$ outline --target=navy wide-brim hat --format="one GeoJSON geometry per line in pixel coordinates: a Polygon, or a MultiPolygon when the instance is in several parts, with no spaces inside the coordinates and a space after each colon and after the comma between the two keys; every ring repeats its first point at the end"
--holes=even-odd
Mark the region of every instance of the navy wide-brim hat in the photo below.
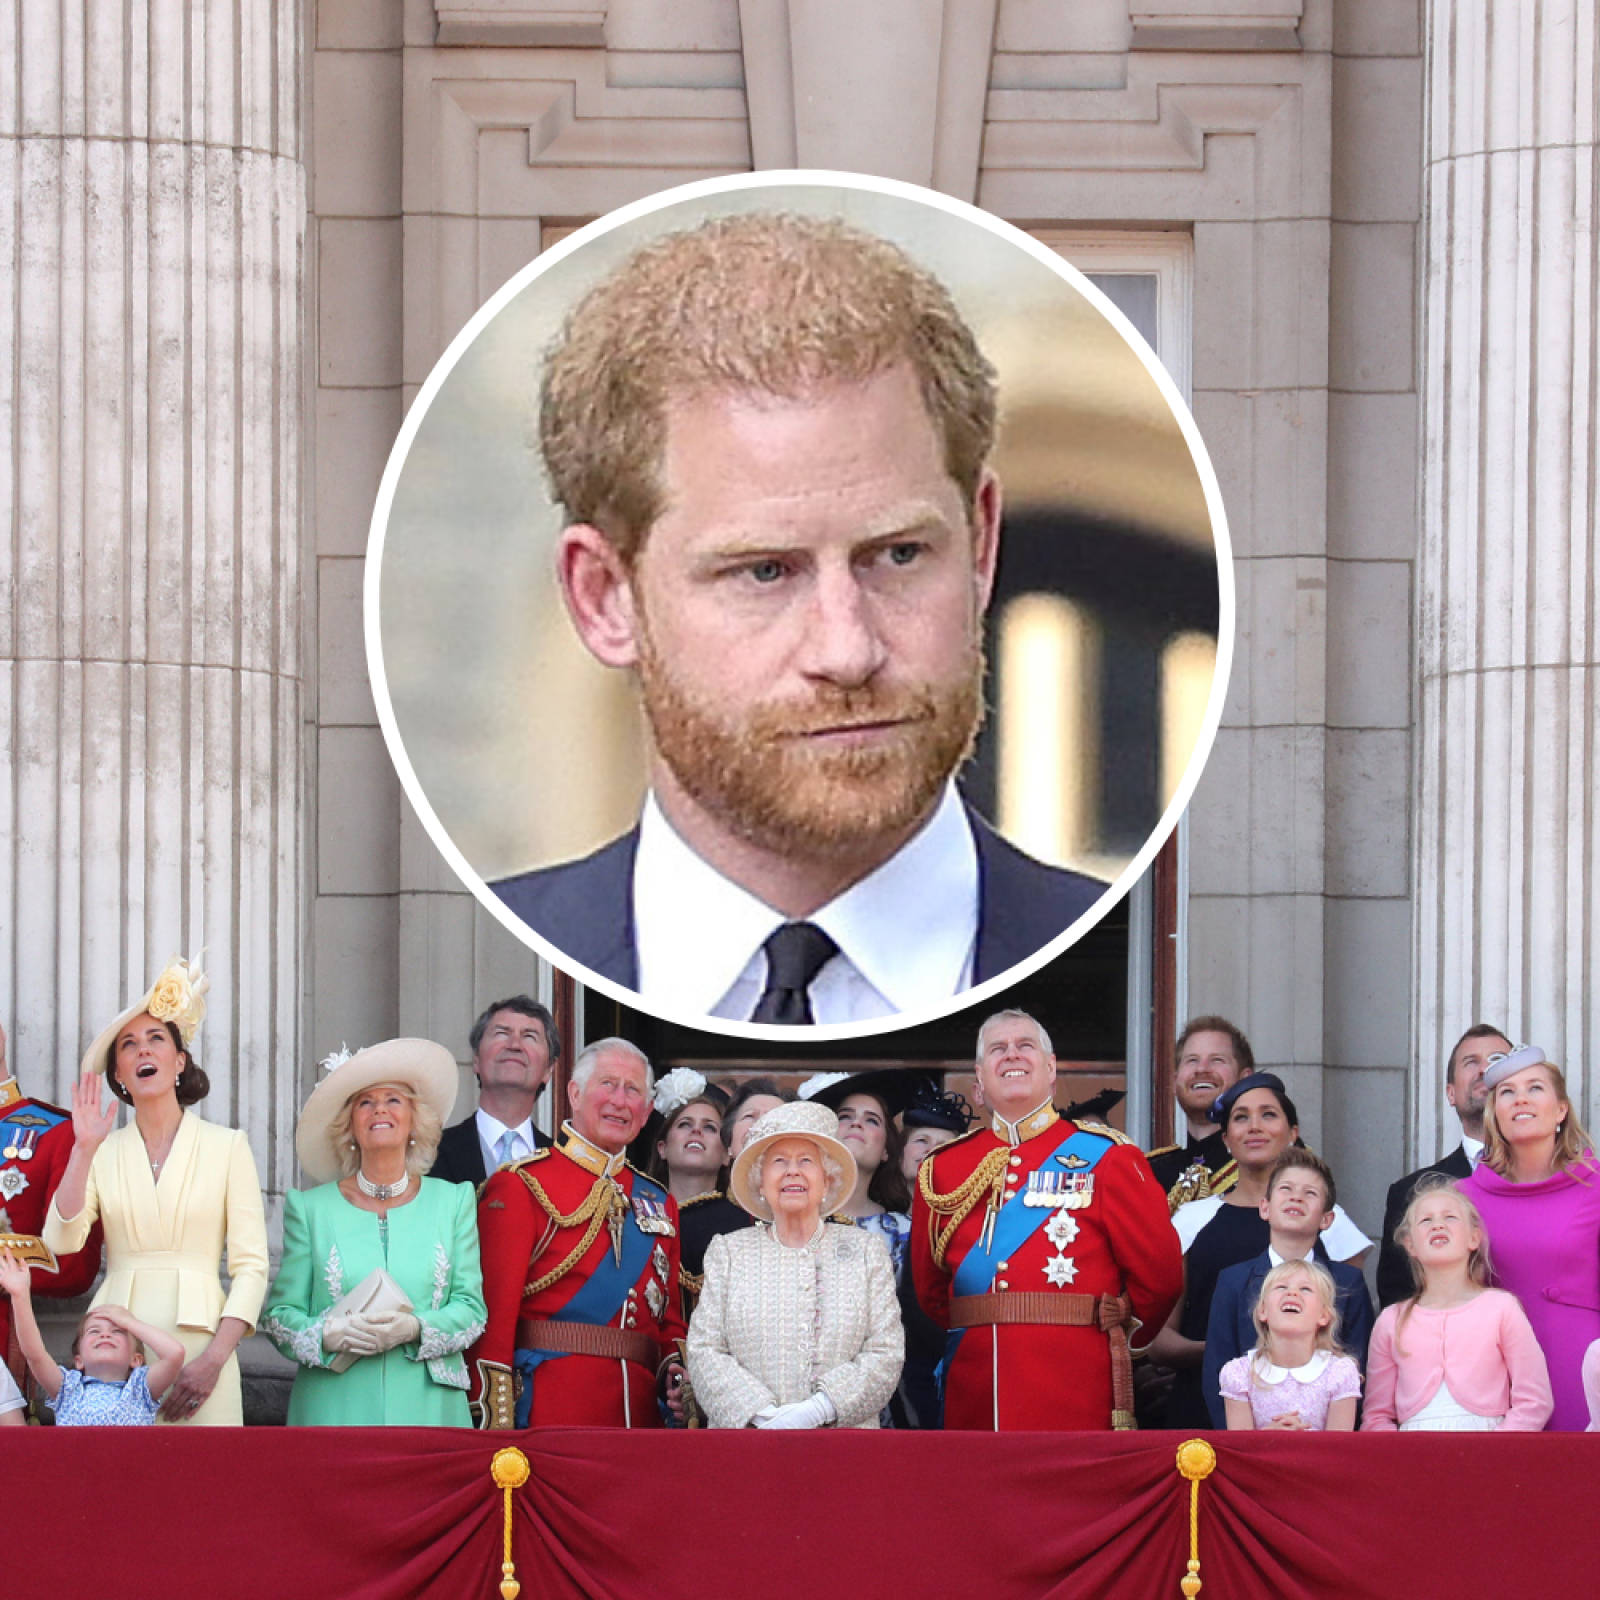
{"type": "Polygon", "coordinates": [[[902,1113],[902,1127],[906,1132],[916,1128],[933,1128],[961,1135],[969,1129],[976,1117],[966,1099],[955,1092],[943,1090],[930,1078],[919,1074],[915,1079],[913,1097],[902,1113]]]}
{"type": "Polygon", "coordinates": [[[1257,1072],[1241,1078],[1215,1098],[1208,1112],[1209,1119],[1216,1124],[1225,1124],[1233,1106],[1243,1094],[1256,1089],[1270,1090],[1275,1093],[1286,1116],[1292,1125],[1299,1125],[1297,1112],[1282,1080],[1275,1074],[1268,1072],[1257,1072]]]}

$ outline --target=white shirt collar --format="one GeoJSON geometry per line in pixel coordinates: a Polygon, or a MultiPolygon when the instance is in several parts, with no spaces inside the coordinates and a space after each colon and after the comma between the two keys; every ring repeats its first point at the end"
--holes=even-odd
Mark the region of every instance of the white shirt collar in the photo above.
{"type": "Polygon", "coordinates": [[[485,1158],[485,1170],[492,1173],[500,1163],[500,1146],[505,1133],[510,1132],[517,1136],[518,1143],[513,1146],[510,1159],[517,1159],[522,1155],[531,1154],[537,1147],[531,1116],[514,1128],[508,1126],[480,1106],[475,1113],[476,1130],[485,1158]]]}
{"type": "Polygon", "coordinates": [[[1294,1369],[1284,1369],[1268,1361],[1258,1363],[1255,1369],[1255,1375],[1258,1380],[1269,1385],[1277,1385],[1290,1376],[1304,1383],[1314,1381],[1325,1369],[1331,1358],[1328,1350],[1315,1350],[1308,1362],[1294,1369]]]}
{"type": "MultiPolygon", "coordinates": [[[[1267,1250],[1271,1267],[1276,1267],[1283,1264],[1288,1259],[1279,1254],[1270,1243],[1267,1250]]],[[[1309,1260],[1314,1259],[1315,1252],[1314,1247],[1304,1256],[1292,1259],[1303,1260],[1309,1260]]]]}
{"type": "MultiPolygon", "coordinates": [[[[956,994],[970,982],[978,919],[978,864],[976,846],[961,803],[951,784],[928,823],[888,861],[806,919],[826,931],[841,951],[821,970],[809,993],[818,1023],[853,1021],[924,1008],[956,994]],[[915,915],[915,936],[908,937],[908,918],[915,915]]],[[[642,812],[633,879],[633,904],[640,994],[647,1000],[671,1001],[677,1009],[747,1020],[766,984],[763,941],[788,919],[702,860],[671,827],[651,794],[642,812]],[[693,931],[686,927],[686,907],[693,907],[693,931]]]]}
{"type": "Polygon", "coordinates": [[[1462,1139],[1463,1149],[1473,1168],[1477,1167],[1482,1158],[1485,1148],[1484,1142],[1463,1134],[1462,1139]]]}

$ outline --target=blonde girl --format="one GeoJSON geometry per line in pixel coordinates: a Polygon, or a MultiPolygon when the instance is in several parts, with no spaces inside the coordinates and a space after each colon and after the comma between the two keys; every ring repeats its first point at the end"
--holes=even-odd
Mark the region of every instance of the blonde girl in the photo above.
{"type": "Polygon", "coordinates": [[[1376,1326],[1369,1350],[1367,1402],[1362,1431],[1539,1431],[1551,1417],[1553,1400],[1546,1360],[1526,1315],[1514,1295],[1491,1287],[1487,1237],[1478,1208],[1443,1174],[1429,1174],[1414,1191],[1394,1237],[1410,1262],[1415,1288],[1413,1296],[1385,1309],[1376,1326]]]}
{"type": "Polygon", "coordinates": [[[1341,1350],[1338,1340],[1335,1283],[1326,1268],[1312,1260],[1279,1263],[1264,1278],[1253,1316],[1259,1335],[1255,1351],[1224,1364],[1219,1379],[1229,1429],[1353,1430],[1361,1385],[1358,1364],[1341,1350]]]}

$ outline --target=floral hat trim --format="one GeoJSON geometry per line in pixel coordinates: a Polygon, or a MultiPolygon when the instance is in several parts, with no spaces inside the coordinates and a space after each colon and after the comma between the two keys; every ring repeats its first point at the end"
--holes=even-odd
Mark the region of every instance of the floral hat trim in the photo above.
{"type": "Polygon", "coordinates": [[[703,1094],[707,1088],[708,1081],[703,1074],[691,1068],[675,1067],[658,1081],[653,1106],[664,1117],[671,1117],[675,1111],[703,1094]]]}
{"type": "Polygon", "coordinates": [[[189,1049],[206,1015],[205,997],[210,981],[201,968],[204,950],[188,958],[172,957],[144,995],[121,1012],[98,1033],[82,1057],[79,1071],[85,1074],[107,1072],[110,1053],[119,1034],[137,1015],[146,1014],[177,1029],[183,1049],[189,1049]]]}
{"type": "Polygon", "coordinates": [[[186,960],[177,956],[171,959],[148,993],[142,1009],[157,1020],[176,1024],[185,1047],[191,1044],[206,1014],[205,996],[209,988],[209,979],[200,968],[203,951],[186,960]]]}

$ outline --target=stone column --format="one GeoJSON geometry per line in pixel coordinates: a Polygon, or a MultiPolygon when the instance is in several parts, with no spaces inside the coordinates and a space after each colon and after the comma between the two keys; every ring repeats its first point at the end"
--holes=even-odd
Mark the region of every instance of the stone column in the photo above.
{"type": "Polygon", "coordinates": [[[1545,0],[1429,0],[1426,49],[1423,479],[1419,564],[1415,992],[1417,997],[1414,1155],[1430,1158],[1456,1136],[1439,1088],[1444,1051],[1470,1022],[1487,1019],[1546,1047],[1567,1069],[1578,1101],[1594,1108],[1592,1063],[1600,1040],[1600,677],[1594,513],[1596,489],[1596,107],[1600,102],[1600,64],[1593,7],[1545,0]]]}
{"type": "Polygon", "coordinates": [[[304,177],[300,155],[302,16],[298,0],[152,0],[130,7],[32,0],[0,14],[0,217],[0,432],[9,462],[0,485],[0,843],[0,1008],[25,1089],[63,1098],[87,1039],[174,954],[204,947],[213,985],[197,1052],[214,1085],[203,1115],[246,1128],[270,1190],[291,1182],[302,946],[301,374],[304,177]]]}
{"type": "Polygon", "coordinates": [[[932,186],[971,202],[975,196],[998,0],[879,0],[867,7],[850,0],[740,0],[739,9],[753,160],[755,168],[810,167],[870,173],[932,186]]]}

